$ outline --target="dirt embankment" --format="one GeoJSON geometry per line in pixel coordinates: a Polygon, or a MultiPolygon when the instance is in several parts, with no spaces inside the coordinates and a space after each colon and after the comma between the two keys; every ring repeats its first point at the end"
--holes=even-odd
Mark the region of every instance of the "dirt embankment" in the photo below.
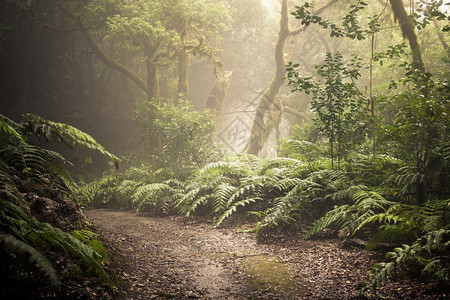
{"type": "MultiPolygon", "coordinates": [[[[85,211],[88,217],[98,229],[104,239],[116,247],[120,256],[119,276],[125,284],[121,289],[123,299],[309,299],[344,299],[357,298],[359,290],[375,259],[360,249],[343,249],[338,242],[302,241],[292,239],[284,240],[280,239],[270,244],[257,244],[254,234],[241,232],[234,229],[213,229],[211,224],[198,222],[186,221],[181,217],[158,218],[143,216],[130,212],[94,209],[85,211]]],[[[361,298],[366,299],[438,299],[443,297],[424,295],[421,284],[406,281],[391,283],[385,287],[375,296],[369,291],[361,298]]]]}

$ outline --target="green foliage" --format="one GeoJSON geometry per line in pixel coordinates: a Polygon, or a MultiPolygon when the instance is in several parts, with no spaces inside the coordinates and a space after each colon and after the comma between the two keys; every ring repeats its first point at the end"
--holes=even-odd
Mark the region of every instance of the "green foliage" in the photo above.
{"type": "Polygon", "coordinates": [[[130,208],[131,204],[131,199],[127,197],[123,197],[119,194],[117,198],[116,190],[119,185],[121,188],[121,193],[126,193],[126,186],[121,186],[119,177],[116,175],[105,175],[99,179],[89,183],[80,182],[77,191],[77,198],[79,203],[83,206],[91,205],[95,207],[99,207],[107,205],[112,204],[119,208],[130,208]]]}
{"type": "Polygon", "coordinates": [[[407,164],[396,180],[403,188],[403,193],[412,192],[416,194],[416,199],[419,204],[427,201],[432,191],[441,191],[444,195],[448,190],[448,173],[449,161],[445,157],[445,152],[449,144],[448,133],[450,121],[448,116],[449,98],[450,92],[448,78],[444,77],[443,79],[435,78],[429,73],[423,73],[419,70],[415,70],[409,65],[405,63],[405,78],[391,84],[395,92],[392,96],[382,98],[382,108],[386,118],[385,123],[381,124],[380,141],[391,148],[390,152],[397,157],[401,157],[407,164]]]}
{"type": "Polygon", "coordinates": [[[161,50],[170,53],[169,51],[174,51],[179,44],[181,31],[184,21],[188,21],[189,26],[195,26],[203,35],[207,35],[210,38],[216,38],[219,32],[224,30],[229,19],[228,13],[221,1],[196,1],[188,0],[172,1],[169,6],[162,0],[144,2],[132,1],[125,3],[118,1],[109,1],[106,3],[103,1],[91,1],[87,7],[86,16],[93,15],[95,19],[102,15],[106,15],[106,24],[113,34],[131,41],[135,43],[144,43],[144,38],[161,44],[161,50]]]}
{"type": "Polygon", "coordinates": [[[332,163],[332,167],[334,166],[335,148],[337,148],[338,164],[339,165],[345,143],[356,128],[362,112],[360,102],[360,94],[354,81],[360,77],[361,63],[361,59],[354,57],[349,63],[344,63],[342,54],[338,52],[334,55],[327,53],[325,63],[315,67],[319,76],[322,77],[322,81],[313,80],[312,77],[304,77],[300,75],[297,69],[300,66],[291,62],[286,66],[288,85],[292,87],[292,92],[297,91],[303,91],[308,94],[312,92],[311,109],[316,114],[315,123],[319,130],[328,138],[330,145],[330,151],[332,163]]]}
{"type": "Polygon", "coordinates": [[[48,259],[36,249],[32,247],[26,243],[21,241],[10,235],[0,234],[0,240],[6,247],[9,251],[18,254],[25,254],[29,255],[29,259],[31,263],[35,265],[38,269],[50,279],[52,285],[56,286],[60,286],[61,284],[58,273],[48,259]]]}
{"type": "Polygon", "coordinates": [[[213,135],[213,126],[210,115],[206,111],[200,112],[194,111],[192,106],[188,104],[182,103],[176,106],[171,106],[156,99],[151,102],[145,102],[137,106],[135,120],[138,125],[142,130],[142,137],[147,146],[154,169],[163,168],[169,173],[170,177],[185,180],[196,169],[209,162],[217,156],[212,139],[213,135]]]}
{"type": "Polygon", "coordinates": [[[379,243],[392,237],[393,234],[401,236],[403,241],[413,240],[418,238],[422,234],[443,228],[446,224],[445,216],[445,212],[450,203],[450,200],[438,200],[429,202],[424,206],[397,204],[393,204],[384,212],[373,215],[365,219],[355,230],[355,232],[359,230],[367,224],[378,222],[380,223],[379,232],[370,239],[367,245],[367,249],[371,250],[379,243]]]}
{"type": "Polygon", "coordinates": [[[232,206],[243,194],[250,193],[254,193],[258,191],[258,185],[254,180],[257,175],[256,169],[259,161],[256,157],[248,155],[234,157],[229,157],[229,160],[210,164],[197,171],[197,175],[186,188],[187,192],[184,196],[177,201],[176,207],[183,214],[190,215],[200,208],[205,209],[204,213],[222,214],[232,206]]]}
{"type": "Polygon", "coordinates": [[[325,29],[331,29],[330,36],[333,37],[346,37],[352,39],[363,40],[370,34],[379,31],[379,21],[378,23],[379,16],[373,16],[368,23],[368,29],[363,29],[360,24],[360,17],[358,13],[363,10],[369,5],[365,2],[360,0],[355,4],[350,5],[350,9],[342,19],[341,25],[337,25],[327,20],[325,20],[319,16],[313,15],[310,10],[314,5],[308,2],[307,2],[301,6],[297,6],[296,11],[291,14],[297,19],[302,19],[301,24],[307,26],[311,24],[317,24],[325,29]]]}
{"type": "Polygon", "coordinates": [[[26,121],[22,128],[24,129],[22,133],[26,138],[30,136],[44,137],[46,142],[61,143],[71,148],[78,146],[98,151],[102,154],[105,155],[114,160],[119,160],[118,157],[105,150],[105,148],[98,143],[92,136],[74,127],[67,124],[50,121],[36,115],[30,114],[26,114],[24,117],[26,121]]]}
{"type": "Polygon", "coordinates": [[[370,275],[370,283],[374,289],[380,287],[382,283],[386,282],[387,278],[393,277],[395,272],[405,274],[409,274],[413,276],[422,276],[430,280],[429,288],[434,289],[442,289],[444,290],[449,288],[450,278],[449,269],[450,271],[450,230],[446,229],[439,229],[428,233],[420,237],[412,244],[396,248],[391,252],[387,252],[386,257],[392,261],[375,264],[370,275]]]}
{"type": "MultiPolygon", "coordinates": [[[[346,158],[346,162],[343,167],[348,175],[355,183],[367,186],[383,187],[387,193],[389,189],[393,189],[397,188],[397,184],[395,182],[400,170],[406,165],[402,160],[386,154],[382,154],[375,156],[362,154],[355,152],[351,152],[346,158]]],[[[396,191],[392,191],[393,194],[396,191]]]]}
{"type": "Polygon", "coordinates": [[[303,235],[302,238],[307,239],[315,235],[326,228],[332,228],[344,230],[350,234],[353,234],[356,230],[361,228],[362,224],[366,223],[368,219],[381,212],[385,212],[390,206],[395,204],[395,202],[387,201],[377,193],[365,190],[358,186],[353,186],[348,189],[353,196],[354,203],[337,206],[333,209],[329,211],[322,217],[313,223],[303,235]]]}
{"type": "Polygon", "coordinates": [[[105,249],[102,243],[97,239],[99,235],[96,233],[86,229],[83,229],[79,230],[75,230],[72,232],[73,236],[89,246],[91,248],[98,254],[99,254],[102,259],[106,259],[107,258],[107,254],[105,249]]]}
{"type": "Polygon", "coordinates": [[[184,183],[175,179],[166,180],[162,182],[158,182],[154,174],[159,172],[152,173],[147,167],[142,167],[141,169],[135,168],[130,172],[110,175],[106,175],[97,180],[87,184],[81,184],[78,190],[78,196],[83,206],[99,207],[106,206],[115,207],[121,209],[134,209],[137,211],[144,211],[164,215],[173,213],[173,208],[175,201],[181,197],[184,191],[184,183]]]}
{"type": "MultiPolygon", "coordinates": [[[[48,251],[58,251],[86,270],[92,270],[102,277],[109,283],[110,279],[100,263],[106,256],[103,248],[99,242],[89,243],[93,248],[83,243],[71,234],[49,224],[37,221],[28,211],[29,205],[23,198],[23,194],[32,191],[39,192],[43,186],[56,192],[55,197],[68,197],[71,193],[71,187],[75,186],[67,171],[64,167],[65,160],[59,153],[28,144],[29,136],[44,136],[47,141],[57,141],[69,145],[80,145],[97,150],[108,155],[107,151],[86,134],[70,126],[45,120],[37,116],[27,115],[28,121],[24,123],[16,123],[0,114],[1,123],[0,157],[0,240],[10,252],[27,255],[31,263],[47,276],[53,285],[57,286],[61,284],[60,276],[51,262],[50,258],[45,255],[48,251]]],[[[93,237],[93,232],[83,231],[74,231],[80,236],[81,232],[86,238],[88,233],[93,237]]],[[[110,157],[115,158],[111,153],[110,157]]]]}
{"type": "MultiPolygon", "coordinates": [[[[413,15],[416,28],[420,30],[425,28],[433,19],[438,20],[445,20],[450,21],[450,16],[446,16],[441,10],[441,7],[444,6],[443,0],[438,0],[428,1],[420,0],[416,9],[413,15]]],[[[450,25],[446,25],[442,30],[442,31],[446,32],[450,30],[450,25]]]]}

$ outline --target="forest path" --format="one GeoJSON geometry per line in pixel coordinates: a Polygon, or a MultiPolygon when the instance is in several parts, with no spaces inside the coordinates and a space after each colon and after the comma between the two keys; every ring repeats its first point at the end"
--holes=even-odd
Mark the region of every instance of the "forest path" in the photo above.
{"type": "MultiPolygon", "coordinates": [[[[374,262],[366,253],[359,249],[343,250],[336,242],[302,241],[293,239],[274,241],[270,244],[257,244],[254,234],[241,232],[234,229],[213,229],[211,223],[203,222],[186,221],[181,217],[150,217],[131,212],[96,209],[91,209],[84,211],[106,241],[114,246],[120,255],[119,277],[127,283],[121,291],[124,299],[302,299],[348,299],[355,296],[374,262]]],[[[386,289],[382,294],[392,296],[392,292],[407,297],[416,291],[397,285],[386,289]]]]}

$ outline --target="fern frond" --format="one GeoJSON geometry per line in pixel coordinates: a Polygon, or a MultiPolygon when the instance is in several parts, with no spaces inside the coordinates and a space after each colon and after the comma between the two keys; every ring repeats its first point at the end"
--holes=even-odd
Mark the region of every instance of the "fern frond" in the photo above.
{"type": "Polygon", "coordinates": [[[449,275],[448,262],[450,259],[450,230],[446,229],[441,229],[427,233],[419,238],[412,244],[396,248],[391,252],[386,253],[386,257],[392,260],[392,262],[376,264],[373,268],[369,280],[374,290],[388,279],[392,274],[395,266],[400,272],[407,273],[412,272],[418,268],[422,274],[429,278],[430,286],[438,286],[444,289],[449,288],[449,275]]]}
{"type": "Polygon", "coordinates": [[[155,208],[157,208],[159,201],[159,196],[164,192],[169,192],[173,189],[168,185],[164,183],[152,183],[137,187],[137,188],[132,196],[132,200],[135,206],[137,211],[139,211],[143,205],[149,205],[155,208]]]}
{"type": "Polygon", "coordinates": [[[116,194],[117,192],[117,197],[121,199],[131,199],[134,193],[138,186],[142,185],[142,183],[131,180],[124,180],[118,184],[115,188],[116,194]]]}
{"type": "Polygon", "coordinates": [[[252,196],[260,195],[261,191],[263,187],[263,184],[259,183],[254,183],[250,182],[250,183],[236,190],[234,194],[230,197],[228,201],[227,206],[230,206],[239,199],[246,196],[247,195],[254,195],[252,196]]]}
{"type": "Polygon", "coordinates": [[[59,277],[56,270],[48,259],[36,249],[10,235],[0,234],[0,241],[5,244],[9,251],[16,253],[23,254],[27,254],[31,263],[35,265],[38,269],[50,279],[52,285],[56,286],[60,286],[61,284],[59,277]]]}
{"type": "Polygon", "coordinates": [[[199,198],[194,201],[187,211],[186,216],[190,216],[198,207],[208,202],[208,201],[211,197],[210,195],[206,195],[199,198]]]}
{"type": "Polygon", "coordinates": [[[349,217],[353,214],[354,210],[352,206],[347,204],[348,205],[344,205],[336,207],[332,210],[328,211],[325,215],[313,223],[308,229],[302,236],[302,239],[307,239],[315,235],[324,229],[333,226],[339,227],[343,227],[349,223],[349,217]]]}
{"type": "Polygon", "coordinates": [[[36,232],[41,240],[44,240],[53,245],[64,250],[68,254],[73,258],[76,257],[80,259],[85,265],[95,271],[103,278],[109,281],[109,277],[106,273],[101,264],[102,256],[96,252],[91,248],[83,243],[72,235],[58,228],[54,227],[47,223],[40,223],[39,228],[36,232]]]}
{"type": "Polygon", "coordinates": [[[279,157],[275,158],[269,158],[262,161],[260,171],[263,174],[266,170],[274,168],[293,169],[301,168],[305,166],[305,162],[302,161],[297,159],[284,157],[279,157]]]}
{"type": "Polygon", "coordinates": [[[257,202],[258,201],[262,199],[258,197],[254,197],[256,198],[246,198],[242,200],[236,202],[227,209],[218,219],[214,227],[219,227],[226,218],[230,217],[233,213],[237,211],[238,207],[243,207],[251,203],[257,202]]]}
{"type": "MultiPolygon", "coordinates": [[[[22,131],[23,127],[5,116],[1,114],[0,115],[0,130],[3,131],[8,140],[8,143],[19,144],[26,144],[25,140],[20,132],[22,131]]],[[[5,142],[3,141],[0,140],[0,142],[5,142]]]]}
{"type": "Polygon", "coordinates": [[[214,213],[220,213],[225,209],[228,207],[228,202],[232,195],[236,193],[237,188],[234,186],[226,184],[221,184],[219,185],[218,185],[214,192],[212,196],[212,201],[213,201],[212,205],[214,213]]]}
{"type": "Polygon", "coordinates": [[[102,146],[90,135],[74,127],[67,124],[50,121],[36,115],[30,114],[26,114],[22,116],[28,121],[25,126],[28,135],[44,136],[48,142],[60,142],[72,148],[75,146],[79,146],[98,151],[114,160],[121,160],[116,156],[109,152],[102,146]]]}

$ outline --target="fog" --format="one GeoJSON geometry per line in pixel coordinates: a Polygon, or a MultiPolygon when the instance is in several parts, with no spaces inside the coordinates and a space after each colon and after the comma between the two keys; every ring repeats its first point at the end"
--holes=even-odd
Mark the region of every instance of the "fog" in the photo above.
{"type": "MultiPolygon", "coordinates": [[[[200,2],[190,6],[182,1],[174,1],[172,8],[156,0],[147,2],[137,9],[138,2],[128,1],[122,7],[117,3],[108,7],[97,1],[86,2],[67,1],[67,7],[55,6],[54,1],[11,1],[1,3],[0,58],[1,77],[0,92],[2,113],[14,119],[27,112],[35,113],[52,120],[69,123],[89,133],[110,150],[121,155],[128,153],[138,154],[143,152],[136,135],[139,131],[132,119],[135,105],[155,96],[173,103],[180,94],[199,111],[207,107],[215,85],[225,74],[229,74],[225,96],[216,115],[216,140],[231,152],[240,153],[246,151],[255,121],[255,112],[263,94],[269,87],[276,73],[275,48],[280,27],[281,0],[211,1],[207,4],[200,2]],[[180,48],[185,50],[186,83],[180,85],[181,67],[180,48]]],[[[316,25],[304,26],[290,14],[302,1],[288,1],[289,30],[304,28],[284,41],[284,53],[285,63],[292,61],[300,64],[299,71],[306,76],[315,76],[314,65],[322,63],[327,52],[357,53],[368,64],[370,40],[361,41],[330,37],[330,32],[316,25]]],[[[280,138],[287,138],[293,125],[303,123],[309,111],[309,96],[301,93],[292,93],[284,83],[279,89],[280,105],[271,105],[268,110],[283,110],[258,154],[263,157],[277,156],[277,145],[280,138]]],[[[391,29],[375,35],[375,49],[382,49],[402,42],[401,32],[396,28],[390,11],[381,2],[370,6],[361,21],[366,20],[371,14],[380,13],[383,26],[391,29]]],[[[318,1],[313,10],[329,5],[320,15],[337,23],[348,10],[348,4],[333,1],[318,1]]],[[[429,53],[440,44],[430,28],[419,37],[431,46],[423,48],[424,59],[430,68],[440,69],[429,53]]],[[[390,80],[389,76],[379,76],[385,69],[377,68],[373,81],[379,85],[390,80]]],[[[368,90],[368,70],[364,69],[362,79],[358,84],[363,94],[368,90]]]]}

